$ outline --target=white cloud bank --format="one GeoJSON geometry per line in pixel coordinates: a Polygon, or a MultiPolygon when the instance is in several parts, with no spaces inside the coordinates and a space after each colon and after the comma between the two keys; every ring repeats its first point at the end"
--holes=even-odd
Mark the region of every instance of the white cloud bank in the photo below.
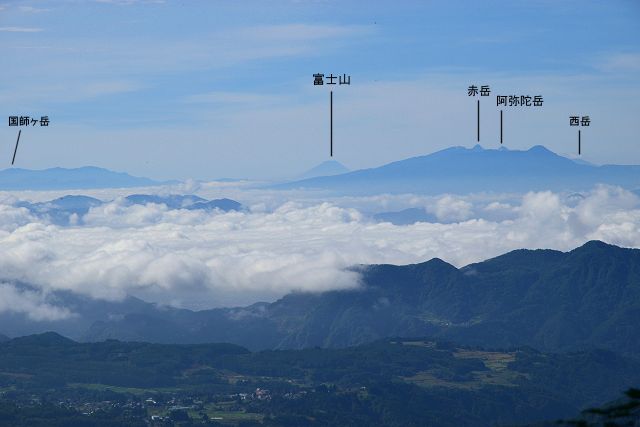
{"type": "Polygon", "coordinates": [[[35,321],[48,320],[58,320],[65,319],[73,315],[70,311],[65,308],[51,305],[45,302],[45,297],[42,293],[28,290],[20,290],[10,284],[4,283],[0,283],[0,313],[6,312],[13,313],[21,313],[27,315],[28,318],[35,321]]]}
{"type": "MultiPolygon", "coordinates": [[[[430,208],[441,221],[458,221],[450,223],[419,223],[403,226],[375,222],[359,210],[325,202],[307,203],[287,202],[267,211],[262,204],[247,212],[209,213],[202,211],[172,210],[156,204],[126,206],[121,199],[90,210],[80,226],[61,227],[45,223],[31,216],[27,210],[0,204],[0,280],[29,283],[45,291],[64,289],[98,298],[117,299],[131,293],[157,302],[201,308],[223,305],[248,303],[261,299],[277,297],[293,290],[317,291],[358,286],[358,275],[345,269],[353,264],[388,263],[399,264],[421,262],[437,256],[459,267],[519,248],[551,248],[568,251],[593,238],[624,246],[640,247],[640,197],[620,188],[600,186],[582,197],[567,198],[551,192],[529,193],[507,204],[502,198],[478,200],[445,196],[433,200],[430,208]]],[[[1,312],[27,306],[32,316],[44,316],[52,308],[45,305],[28,306],[34,295],[16,292],[0,286],[1,312]],[[20,300],[17,305],[3,300],[20,300]]]]}

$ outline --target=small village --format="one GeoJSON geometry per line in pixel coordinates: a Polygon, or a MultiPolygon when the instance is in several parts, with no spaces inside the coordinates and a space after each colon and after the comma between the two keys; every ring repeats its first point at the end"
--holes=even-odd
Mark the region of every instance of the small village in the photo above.
{"type": "MultiPolygon", "coordinates": [[[[257,387],[252,391],[215,395],[199,395],[182,392],[175,395],[155,392],[144,394],[119,393],[108,391],[114,399],[103,400],[104,392],[94,396],[92,394],[79,392],[76,396],[57,400],[47,394],[40,395],[34,394],[17,396],[10,392],[11,398],[19,402],[19,407],[40,407],[51,404],[57,407],[74,411],[84,416],[94,418],[118,417],[133,421],[142,421],[149,426],[226,425],[249,425],[260,422],[268,410],[271,399],[298,400],[316,391],[315,389],[290,391],[279,393],[275,393],[266,388],[257,387]]],[[[7,391],[0,391],[0,400],[7,395],[7,391]]]]}

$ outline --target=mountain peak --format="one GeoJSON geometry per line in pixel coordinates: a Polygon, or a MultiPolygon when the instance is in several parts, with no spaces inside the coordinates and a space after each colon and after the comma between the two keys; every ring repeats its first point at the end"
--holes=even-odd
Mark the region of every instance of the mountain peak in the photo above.
{"type": "Polygon", "coordinates": [[[302,174],[298,179],[304,179],[317,177],[324,176],[330,176],[337,175],[349,172],[349,169],[339,162],[333,159],[331,160],[327,160],[321,163],[309,170],[302,174]]]}
{"type": "Polygon", "coordinates": [[[526,151],[533,153],[547,154],[556,155],[556,154],[542,145],[535,145],[528,150],[526,151]]]}
{"type": "Polygon", "coordinates": [[[439,268],[452,271],[457,271],[458,269],[454,266],[438,257],[434,257],[427,261],[420,264],[418,265],[421,265],[425,267],[435,268],[439,268]]]}
{"type": "Polygon", "coordinates": [[[587,242],[581,246],[570,252],[588,252],[595,251],[610,250],[614,250],[625,249],[614,245],[609,244],[599,240],[592,240],[587,242]]]}
{"type": "Polygon", "coordinates": [[[59,334],[55,332],[46,332],[39,334],[26,336],[15,338],[10,342],[12,343],[45,346],[53,346],[71,344],[76,342],[59,334]]]}

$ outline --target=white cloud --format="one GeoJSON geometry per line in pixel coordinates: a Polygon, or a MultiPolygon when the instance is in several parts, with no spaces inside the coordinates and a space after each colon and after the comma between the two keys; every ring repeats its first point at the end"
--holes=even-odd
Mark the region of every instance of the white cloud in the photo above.
{"type": "Polygon", "coordinates": [[[598,65],[598,67],[603,70],[609,72],[636,72],[640,71],[640,53],[617,53],[604,58],[598,65]]]}
{"type": "Polygon", "coordinates": [[[18,8],[21,12],[28,13],[41,13],[50,11],[50,9],[44,8],[39,8],[31,6],[21,6],[18,8]]]}
{"type": "Polygon", "coordinates": [[[163,0],[93,0],[98,3],[99,3],[119,5],[125,5],[146,4],[163,4],[166,2],[163,0]]]}
{"type": "Polygon", "coordinates": [[[27,224],[36,220],[36,219],[26,208],[22,208],[0,203],[0,235],[3,232],[9,232],[19,227],[27,224]]]}
{"type": "Polygon", "coordinates": [[[244,29],[239,31],[238,33],[251,39],[260,40],[295,42],[304,41],[315,41],[319,40],[369,34],[373,31],[373,26],[351,25],[327,25],[295,24],[257,26],[244,29]]]}
{"type": "MultiPolygon", "coordinates": [[[[75,102],[99,95],[134,91],[154,80],[150,77],[171,73],[190,71],[218,70],[254,61],[301,56],[317,56],[327,51],[337,50],[345,43],[356,43],[371,32],[366,26],[334,25],[287,24],[237,27],[215,27],[196,39],[182,38],[168,38],[164,36],[144,34],[136,38],[105,38],[98,35],[87,38],[70,37],[51,40],[41,40],[33,46],[17,45],[13,43],[0,43],[0,47],[11,50],[16,60],[7,64],[3,71],[7,78],[30,78],[34,69],[47,68],[46,80],[40,75],[29,87],[19,90],[7,89],[0,92],[0,100],[15,105],[21,102],[29,105],[54,99],[60,102],[75,102]],[[34,49],[40,50],[38,55],[33,54],[34,49]]],[[[0,32],[41,32],[42,28],[9,26],[0,28],[0,32]]],[[[180,97],[198,103],[211,101],[211,94],[186,94],[180,97]]],[[[149,1],[106,0],[102,2],[126,5],[151,3],[149,1]]],[[[226,93],[224,102],[228,102],[234,98],[247,100],[247,96],[226,93]]],[[[260,106],[265,107],[272,104],[263,102],[260,106]]]]}
{"type": "Polygon", "coordinates": [[[427,208],[428,211],[434,213],[439,220],[444,221],[461,221],[470,218],[472,214],[472,204],[458,197],[450,195],[444,195],[443,197],[439,198],[435,204],[435,206],[427,208]]]}
{"type": "Polygon", "coordinates": [[[22,27],[10,26],[8,27],[0,27],[0,32],[29,33],[42,32],[43,30],[42,28],[30,27],[22,27]]]}
{"type": "Polygon", "coordinates": [[[5,283],[0,283],[0,313],[6,312],[15,313],[22,313],[32,320],[37,321],[66,319],[73,315],[70,311],[65,308],[51,305],[45,302],[43,293],[27,290],[18,290],[12,285],[5,283]]]}
{"type": "MultiPolygon", "coordinates": [[[[61,102],[75,102],[107,95],[111,95],[132,92],[142,89],[144,85],[129,81],[118,80],[116,81],[107,81],[77,82],[73,84],[73,90],[67,85],[55,83],[51,84],[46,87],[41,87],[39,96],[45,97],[49,99],[55,99],[61,102]]],[[[20,92],[20,88],[11,88],[4,91],[0,92],[0,100],[7,102],[11,99],[15,99],[20,92]]]]}
{"type": "Polygon", "coordinates": [[[184,101],[188,103],[209,104],[218,104],[227,107],[230,105],[238,105],[251,108],[262,107],[270,105],[283,103],[288,99],[284,96],[280,96],[254,93],[238,92],[215,91],[186,96],[184,101]]]}
{"type": "Polygon", "coordinates": [[[640,197],[616,187],[599,186],[583,196],[578,203],[568,202],[569,198],[550,192],[529,193],[521,197],[483,196],[425,198],[411,195],[340,200],[329,203],[310,200],[280,203],[274,208],[254,194],[257,208],[245,212],[211,213],[203,211],[171,210],[162,204],[128,205],[120,199],[92,209],[85,215],[81,226],[61,227],[47,224],[11,207],[0,207],[0,217],[8,211],[5,230],[0,236],[0,270],[3,280],[30,283],[46,291],[64,289],[98,298],[117,299],[131,293],[153,301],[201,308],[219,305],[244,304],[265,298],[272,299],[294,290],[320,291],[358,286],[358,275],[345,269],[356,264],[389,263],[400,264],[421,262],[437,256],[459,267],[519,248],[547,248],[570,250],[593,238],[625,246],[640,247],[640,197]],[[365,207],[432,206],[440,219],[450,223],[421,223],[405,226],[374,222],[364,211],[346,206],[358,204],[365,207]]]}
{"type": "Polygon", "coordinates": [[[144,87],[142,85],[128,81],[104,81],[102,82],[95,82],[77,87],[78,92],[83,93],[82,97],[91,97],[136,91],[144,87]]]}

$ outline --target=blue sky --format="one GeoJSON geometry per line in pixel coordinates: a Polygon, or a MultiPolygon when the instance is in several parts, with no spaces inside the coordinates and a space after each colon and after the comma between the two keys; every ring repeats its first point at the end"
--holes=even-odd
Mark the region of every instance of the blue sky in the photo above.
{"type": "MultiPolygon", "coordinates": [[[[0,1],[0,46],[3,52],[0,107],[3,118],[0,153],[9,165],[18,129],[8,126],[8,115],[49,115],[51,127],[23,129],[16,166],[30,168],[100,166],[156,178],[283,177],[301,172],[328,158],[328,87],[313,87],[312,73],[350,74],[353,85],[334,88],[335,158],[351,168],[369,167],[455,145],[475,145],[475,103],[466,93],[468,84],[490,84],[494,95],[544,95],[543,108],[505,108],[505,147],[523,150],[539,143],[567,156],[577,154],[576,129],[568,127],[568,115],[590,115],[593,125],[583,131],[583,158],[596,163],[640,163],[637,117],[640,110],[640,1],[459,1],[455,2],[417,1],[241,1],[45,0],[41,1],[0,1]]],[[[481,145],[491,148],[499,147],[498,111],[494,96],[483,99],[481,145]]]]}

